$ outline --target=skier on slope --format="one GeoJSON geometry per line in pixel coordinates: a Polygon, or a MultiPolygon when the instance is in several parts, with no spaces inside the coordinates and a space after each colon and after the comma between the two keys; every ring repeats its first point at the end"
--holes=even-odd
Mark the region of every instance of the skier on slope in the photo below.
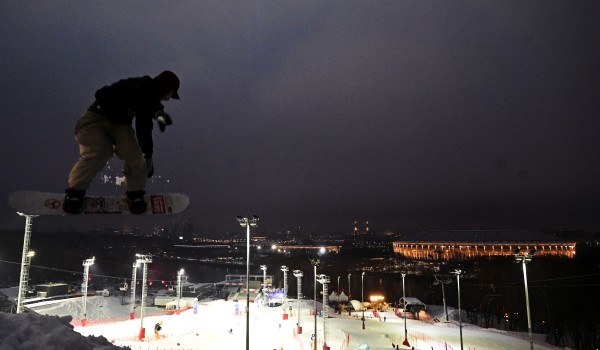
{"type": "Polygon", "coordinates": [[[164,71],[154,78],[147,76],[124,79],[95,91],[95,101],[77,122],[75,128],[75,137],[79,144],[80,156],[70,172],[62,210],[70,214],[78,214],[82,212],[85,192],[96,175],[114,154],[123,161],[123,172],[125,176],[127,203],[132,214],[142,214],[147,210],[147,204],[144,200],[146,177],[150,178],[154,174],[153,157],[153,141],[152,137],[153,119],[157,120],[160,131],[164,132],[167,125],[172,125],[172,118],[165,112],[161,101],[166,101],[172,98],[179,100],[178,92],[180,81],[176,74],[170,71],[164,71]],[[135,131],[131,123],[135,117],[135,131]]]}

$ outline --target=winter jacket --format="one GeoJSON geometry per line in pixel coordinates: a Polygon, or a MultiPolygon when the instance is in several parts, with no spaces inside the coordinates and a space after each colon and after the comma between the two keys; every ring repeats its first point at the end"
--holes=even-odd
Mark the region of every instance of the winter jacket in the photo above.
{"type": "Polygon", "coordinates": [[[153,119],[158,111],[162,111],[164,107],[161,102],[160,90],[155,81],[149,76],[144,76],[120,80],[112,85],[105,86],[95,92],[96,101],[89,109],[105,117],[113,123],[124,124],[132,124],[134,117],[136,121],[135,129],[138,142],[144,154],[145,158],[151,158],[153,153],[153,141],[152,137],[153,119]]]}

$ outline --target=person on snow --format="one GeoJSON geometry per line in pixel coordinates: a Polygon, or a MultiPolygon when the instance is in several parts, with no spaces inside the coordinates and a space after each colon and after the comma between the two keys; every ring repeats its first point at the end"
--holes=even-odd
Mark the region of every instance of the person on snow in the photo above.
{"type": "Polygon", "coordinates": [[[157,338],[159,338],[159,333],[162,328],[162,321],[159,321],[161,322],[155,324],[154,331],[156,339],[157,338]]]}
{"type": "Polygon", "coordinates": [[[157,120],[160,131],[164,132],[167,125],[172,125],[172,119],[165,111],[161,102],[179,98],[178,92],[180,81],[176,74],[170,71],[164,71],[155,77],[146,76],[123,79],[97,90],[95,94],[95,101],[77,122],[75,128],[75,137],[79,145],[80,156],[68,176],[68,183],[63,204],[63,211],[70,214],[78,214],[82,212],[85,193],[92,180],[114,154],[123,161],[123,172],[125,176],[126,193],[129,210],[132,214],[143,214],[148,207],[144,199],[146,179],[152,177],[154,170],[152,158],[153,154],[153,141],[152,137],[153,119],[157,120]],[[132,124],[135,117],[135,131],[132,124]]]}

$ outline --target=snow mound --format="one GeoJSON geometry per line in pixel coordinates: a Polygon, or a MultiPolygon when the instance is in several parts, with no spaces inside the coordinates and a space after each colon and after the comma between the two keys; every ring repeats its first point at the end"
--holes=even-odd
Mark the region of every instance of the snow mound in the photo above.
{"type": "Polygon", "coordinates": [[[91,350],[128,349],[112,345],[106,338],[102,337],[91,336],[85,337],[73,330],[73,326],[70,323],[73,317],[69,316],[60,317],[56,316],[44,316],[30,313],[20,314],[12,314],[0,313],[0,350],[6,350],[10,349],[19,350],[56,349],[56,350],[69,349],[91,350]]]}

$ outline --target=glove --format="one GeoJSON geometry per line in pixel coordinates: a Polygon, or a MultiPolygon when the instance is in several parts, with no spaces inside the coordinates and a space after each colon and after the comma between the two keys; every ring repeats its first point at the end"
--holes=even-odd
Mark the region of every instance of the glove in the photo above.
{"type": "Polygon", "coordinates": [[[154,173],[154,169],[153,162],[152,158],[146,158],[147,176],[147,178],[151,178],[152,177],[154,173]]]}
{"type": "Polygon", "coordinates": [[[166,131],[165,130],[167,125],[172,125],[173,123],[171,118],[168,113],[164,112],[165,111],[160,111],[156,113],[156,118],[158,122],[159,130],[162,132],[166,131]]]}

